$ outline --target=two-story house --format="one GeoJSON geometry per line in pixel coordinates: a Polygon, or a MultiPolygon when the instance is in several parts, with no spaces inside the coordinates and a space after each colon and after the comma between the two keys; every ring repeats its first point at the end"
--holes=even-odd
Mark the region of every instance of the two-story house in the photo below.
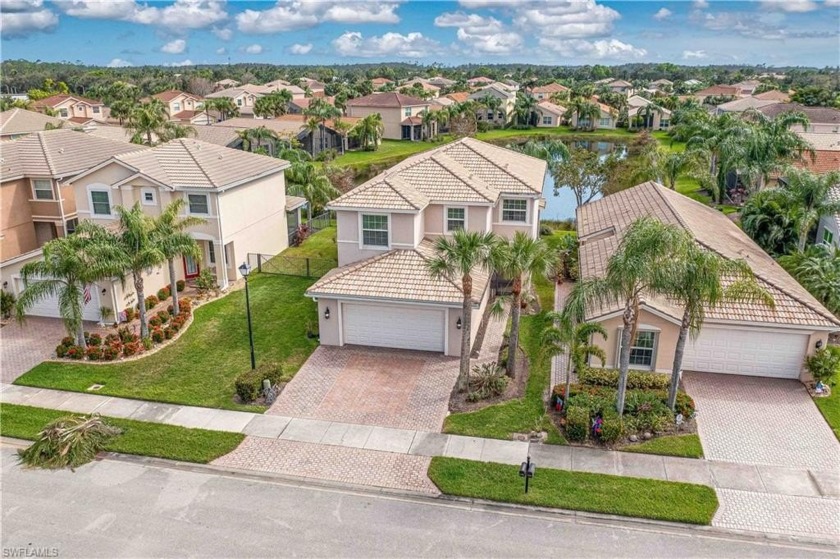
{"type": "Polygon", "coordinates": [[[110,112],[101,101],[89,99],[81,96],[65,94],[58,94],[33,102],[33,108],[40,112],[52,111],[59,118],[79,124],[83,124],[93,120],[106,122],[110,112]]]}
{"type": "Polygon", "coordinates": [[[529,94],[538,101],[547,100],[551,100],[553,96],[565,94],[570,91],[570,89],[556,82],[552,82],[541,86],[536,86],[529,90],[529,94]]]}
{"type": "MultiPolygon", "coordinates": [[[[430,109],[430,102],[396,92],[387,92],[373,94],[349,100],[346,103],[347,116],[363,118],[371,114],[377,113],[381,115],[384,128],[383,139],[419,141],[423,139],[422,122],[422,114],[430,109]]],[[[433,130],[432,136],[436,135],[433,130]]]]}
{"type": "MultiPolygon", "coordinates": [[[[222,289],[240,277],[238,266],[247,259],[249,253],[276,254],[288,247],[284,170],[290,165],[285,161],[191,139],[178,139],[141,151],[112,157],[73,179],[79,218],[109,225],[115,222],[114,206],[130,207],[138,203],[147,215],[156,216],[174,199],[185,200],[184,215],[201,217],[206,223],[189,228],[189,232],[201,248],[201,258],[184,257],[176,266],[177,279],[195,279],[204,268],[210,269],[222,289]]],[[[120,311],[132,303],[133,285],[113,282],[103,295],[104,304],[120,311]]],[[[145,279],[148,294],[170,283],[168,268],[163,266],[149,272],[145,279]]]]}
{"type": "Polygon", "coordinates": [[[469,99],[485,105],[486,106],[476,112],[476,117],[478,121],[484,121],[503,126],[509,122],[514,112],[516,99],[516,92],[509,86],[500,82],[495,82],[478,90],[469,95],[469,99]],[[490,99],[496,99],[498,104],[497,108],[490,105],[490,99]]]}
{"type": "MultiPolygon", "coordinates": [[[[336,212],[339,266],[318,281],[307,291],[307,295],[317,300],[321,344],[342,346],[350,344],[431,351],[453,356],[460,354],[463,296],[459,281],[433,277],[427,264],[435,255],[434,240],[460,229],[479,232],[491,232],[508,238],[519,230],[534,238],[538,236],[541,195],[546,169],[546,161],[469,138],[465,138],[409,158],[331,202],[327,207],[336,212]]],[[[484,271],[474,270],[472,308],[473,342],[490,297],[490,276],[484,271]]]]}
{"type": "MultiPolygon", "coordinates": [[[[143,146],[107,139],[68,129],[35,132],[19,139],[2,143],[2,159],[0,165],[0,278],[3,290],[18,295],[25,288],[20,278],[20,270],[27,263],[39,260],[42,256],[41,247],[48,241],[74,232],[78,219],[74,190],[69,183],[70,178],[91,168],[110,156],[143,150],[143,146]]],[[[28,313],[34,316],[59,317],[58,302],[54,296],[38,302],[28,313]]],[[[85,320],[99,319],[97,294],[93,293],[93,303],[84,306],[85,320]]]]}
{"type": "Polygon", "coordinates": [[[152,98],[157,99],[163,103],[166,107],[167,114],[172,121],[191,121],[201,110],[203,106],[203,99],[198,96],[178,90],[169,90],[153,95],[152,98]]]}

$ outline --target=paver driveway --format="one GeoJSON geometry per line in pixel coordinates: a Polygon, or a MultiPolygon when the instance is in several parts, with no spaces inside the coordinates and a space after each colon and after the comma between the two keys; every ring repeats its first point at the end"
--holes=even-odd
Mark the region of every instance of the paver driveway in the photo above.
{"type": "Polygon", "coordinates": [[[267,412],[269,414],[416,430],[439,431],[447,414],[449,397],[458,375],[458,360],[432,353],[386,349],[320,346],[310,357],[267,412]]]}
{"type": "Polygon", "coordinates": [[[55,348],[66,333],[63,323],[60,319],[36,317],[28,317],[25,323],[21,324],[13,320],[0,329],[0,377],[4,383],[10,383],[39,363],[51,357],[54,353],[55,348]]]}
{"type": "Polygon", "coordinates": [[[695,400],[698,412],[697,423],[706,458],[747,464],[758,464],[823,471],[836,471],[840,462],[840,445],[802,384],[793,380],[701,373],[685,373],[683,379],[686,390],[695,400]]]}

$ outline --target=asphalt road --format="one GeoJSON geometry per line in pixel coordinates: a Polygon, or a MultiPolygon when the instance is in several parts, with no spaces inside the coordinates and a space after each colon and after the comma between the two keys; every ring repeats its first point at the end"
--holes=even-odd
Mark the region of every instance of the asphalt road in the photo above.
{"type": "Polygon", "coordinates": [[[674,529],[628,523],[474,508],[454,502],[437,502],[232,477],[110,460],[93,463],[70,473],[20,469],[12,449],[4,446],[0,452],[2,463],[2,557],[20,556],[20,548],[41,552],[41,557],[267,557],[271,556],[342,557],[648,557],[764,557],[837,557],[837,550],[751,540],[681,528],[674,529]]]}

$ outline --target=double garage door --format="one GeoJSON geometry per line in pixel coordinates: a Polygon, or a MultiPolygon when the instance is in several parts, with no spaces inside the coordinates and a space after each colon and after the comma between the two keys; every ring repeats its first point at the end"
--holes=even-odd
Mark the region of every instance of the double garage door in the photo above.
{"type": "Polygon", "coordinates": [[[724,328],[704,327],[696,341],[687,343],[683,361],[683,370],[693,371],[797,379],[799,375],[807,348],[809,336],[803,334],[724,328]]]}
{"type": "MultiPolygon", "coordinates": [[[[61,318],[57,296],[51,296],[42,299],[33,305],[27,313],[27,315],[44,317],[61,318]]],[[[83,319],[87,321],[98,321],[100,317],[99,289],[95,285],[91,287],[91,300],[83,307],[83,319]]],[[[18,295],[23,291],[24,287],[23,281],[20,278],[16,278],[18,295]]]]}
{"type": "Polygon", "coordinates": [[[445,310],[387,305],[342,303],[342,323],[345,344],[444,352],[445,346],[444,338],[445,332],[445,310]]]}

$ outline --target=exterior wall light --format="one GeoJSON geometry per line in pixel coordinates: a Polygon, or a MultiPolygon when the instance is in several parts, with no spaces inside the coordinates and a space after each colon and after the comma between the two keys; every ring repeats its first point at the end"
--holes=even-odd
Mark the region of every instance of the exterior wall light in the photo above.
{"type": "Polygon", "coordinates": [[[330,317],[330,310],[328,306],[325,310],[324,314],[324,318],[328,320],[330,317]]]}
{"type": "Polygon", "coordinates": [[[815,345],[816,347],[816,349],[821,349],[823,346],[823,342],[822,340],[818,340],[815,345]]]}
{"type": "Polygon", "coordinates": [[[462,328],[462,320],[460,316],[457,320],[456,324],[456,328],[459,330],[463,329],[462,328]]]}

